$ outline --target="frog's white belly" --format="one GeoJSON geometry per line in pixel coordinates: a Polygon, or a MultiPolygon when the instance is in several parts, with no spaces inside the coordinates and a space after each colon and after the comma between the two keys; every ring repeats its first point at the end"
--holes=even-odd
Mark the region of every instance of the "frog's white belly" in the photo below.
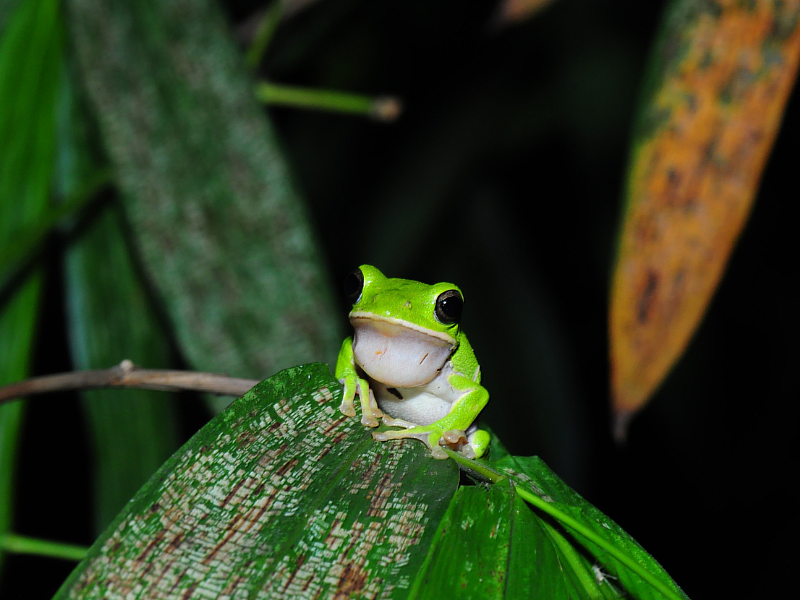
{"type": "Polygon", "coordinates": [[[450,385],[447,379],[453,372],[452,362],[448,360],[437,376],[427,384],[421,386],[409,388],[392,388],[385,385],[368,377],[371,388],[374,392],[378,404],[381,410],[392,417],[405,420],[418,425],[429,425],[448,415],[453,403],[465,392],[456,390],[450,385]],[[392,393],[390,389],[397,393],[392,393]]]}

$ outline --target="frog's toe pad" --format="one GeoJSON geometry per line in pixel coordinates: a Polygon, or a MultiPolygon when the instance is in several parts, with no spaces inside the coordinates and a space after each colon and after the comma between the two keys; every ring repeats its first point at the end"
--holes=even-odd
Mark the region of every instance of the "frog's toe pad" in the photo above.
{"type": "Polygon", "coordinates": [[[442,433],[442,436],[439,441],[439,445],[445,446],[454,451],[459,452],[467,458],[472,459],[476,457],[476,454],[469,442],[466,432],[462,430],[448,430],[442,433]]]}
{"type": "Polygon", "coordinates": [[[361,421],[362,425],[373,428],[378,426],[379,423],[377,419],[374,415],[370,413],[364,412],[362,416],[361,421]]]}
{"type": "Polygon", "coordinates": [[[356,412],[354,406],[353,400],[347,401],[348,400],[343,400],[339,408],[339,411],[346,416],[351,417],[356,417],[356,412]]]}
{"type": "Polygon", "coordinates": [[[491,438],[487,431],[482,430],[478,430],[471,436],[470,445],[473,448],[477,458],[482,457],[488,450],[491,438]]]}
{"type": "Polygon", "coordinates": [[[440,445],[456,445],[463,444],[467,442],[467,438],[466,433],[462,430],[448,430],[442,433],[442,437],[439,441],[440,445]]]}

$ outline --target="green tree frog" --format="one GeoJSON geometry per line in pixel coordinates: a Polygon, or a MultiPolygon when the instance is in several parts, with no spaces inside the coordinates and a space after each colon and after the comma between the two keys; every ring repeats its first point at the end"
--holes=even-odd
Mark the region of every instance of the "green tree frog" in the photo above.
{"type": "Polygon", "coordinates": [[[490,434],[477,428],[476,419],[488,400],[489,394],[481,384],[480,368],[472,348],[459,326],[464,297],[458,287],[449,283],[428,285],[415,281],[386,277],[375,267],[364,265],[346,276],[345,293],[353,305],[349,318],[355,334],[344,341],[337,360],[336,377],[345,386],[340,411],[347,416],[355,417],[354,396],[359,395],[364,426],[377,427],[381,418],[386,425],[405,429],[372,433],[375,440],[382,441],[414,437],[426,444],[435,458],[447,459],[443,446],[456,450],[469,457],[480,457],[488,450],[490,434]]]}

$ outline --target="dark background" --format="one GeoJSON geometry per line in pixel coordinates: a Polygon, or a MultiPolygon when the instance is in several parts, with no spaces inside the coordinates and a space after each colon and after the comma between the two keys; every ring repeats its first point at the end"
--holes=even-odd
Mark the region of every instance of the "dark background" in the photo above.
{"type": "MultiPolygon", "coordinates": [[[[607,333],[608,292],[630,134],[640,85],[664,4],[659,2],[562,0],[525,23],[498,29],[496,2],[324,0],[281,25],[262,67],[262,74],[277,82],[399,96],[406,110],[394,125],[359,118],[278,108],[270,109],[327,258],[333,286],[355,265],[373,263],[389,276],[458,283],[467,298],[463,324],[481,363],[485,385],[493,397],[483,417],[515,455],[540,455],[566,482],[621,525],[657,559],[692,598],[781,596],[793,578],[798,530],[796,478],[798,415],[798,334],[794,203],[787,202],[800,149],[800,113],[796,96],[790,102],[751,217],[707,315],[689,349],[645,410],[633,420],[627,445],[617,447],[610,438],[607,333]]],[[[53,398],[30,403],[20,467],[19,530],[32,535],[89,544],[89,457],[58,453],[58,435],[67,421],[79,437],[83,425],[73,401],[53,398]],[[41,513],[58,502],[61,522],[43,522],[41,513]]],[[[71,369],[64,334],[58,255],[63,241],[55,238],[49,247],[49,281],[35,369],[42,374],[71,369]]],[[[25,579],[25,597],[49,597],[73,565],[48,559],[25,579]]],[[[207,418],[200,403],[188,395],[180,401],[187,436],[207,418]]],[[[6,564],[1,597],[19,597],[19,575],[8,575],[31,564],[13,556],[6,564]]],[[[258,2],[230,2],[226,7],[235,30],[263,5],[258,2]]],[[[342,297],[343,328],[348,308],[342,297]]]]}

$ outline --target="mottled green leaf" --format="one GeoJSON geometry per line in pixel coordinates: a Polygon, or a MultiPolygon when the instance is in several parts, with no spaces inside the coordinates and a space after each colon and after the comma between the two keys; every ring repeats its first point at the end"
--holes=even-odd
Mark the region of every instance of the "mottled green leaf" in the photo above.
{"type": "Polygon", "coordinates": [[[631,598],[659,600],[663,598],[687,598],[658,562],[618,525],[570,488],[537,457],[505,457],[499,461],[482,464],[510,477],[513,483],[555,509],[542,522],[547,534],[562,555],[560,562],[578,593],[577,597],[614,597],[620,592],[631,598]],[[649,574],[651,581],[647,581],[631,568],[635,564],[649,574]],[[558,523],[555,527],[550,517],[556,518],[558,523]]]}
{"type": "MultiPolygon", "coordinates": [[[[20,228],[27,228],[35,224],[46,209],[52,172],[55,141],[54,105],[59,82],[63,38],[57,0],[31,0],[18,5],[3,25],[0,43],[0,130],[3,149],[0,155],[0,247],[5,247],[20,228]]],[[[0,290],[0,384],[24,378],[28,370],[40,293],[41,275],[35,270],[16,286],[0,290]]],[[[17,439],[23,412],[23,403],[0,406],[0,538],[11,526],[17,439]]]]}
{"type": "Polygon", "coordinates": [[[361,597],[404,598],[420,568],[435,531],[459,482],[456,462],[431,460],[428,450],[414,440],[388,444],[376,443],[357,419],[345,418],[338,410],[342,390],[325,365],[315,364],[288,369],[258,385],[210,422],[159,470],[101,537],[55,597],[59,598],[190,597],[271,598],[361,597]]]}
{"type": "Polygon", "coordinates": [[[329,285],[322,273],[317,245],[306,219],[305,208],[294,190],[271,126],[253,95],[253,83],[216,2],[209,0],[72,0],[67,3],[71,38],[76,48],[82,75],[123,194],[125,207],[144,266],[165,305],[182,350],[194,368],[259,379],[287,366],[314,360],[333,360],[341,340],[329,285]]]}
{"type": "Polygon", "coordinates": [[[425,566],[418,577],[409,598],[416,599],[449,597],[482,599],[503,598],[511,599],[528,597],[553,599],[574,597],[571,586],[566,585],[559,563],[559,554],[545,534],[542,523],[516,493],[509,479],[494,485],[463,487],[459,489],[438,529],[425,566]]]}

